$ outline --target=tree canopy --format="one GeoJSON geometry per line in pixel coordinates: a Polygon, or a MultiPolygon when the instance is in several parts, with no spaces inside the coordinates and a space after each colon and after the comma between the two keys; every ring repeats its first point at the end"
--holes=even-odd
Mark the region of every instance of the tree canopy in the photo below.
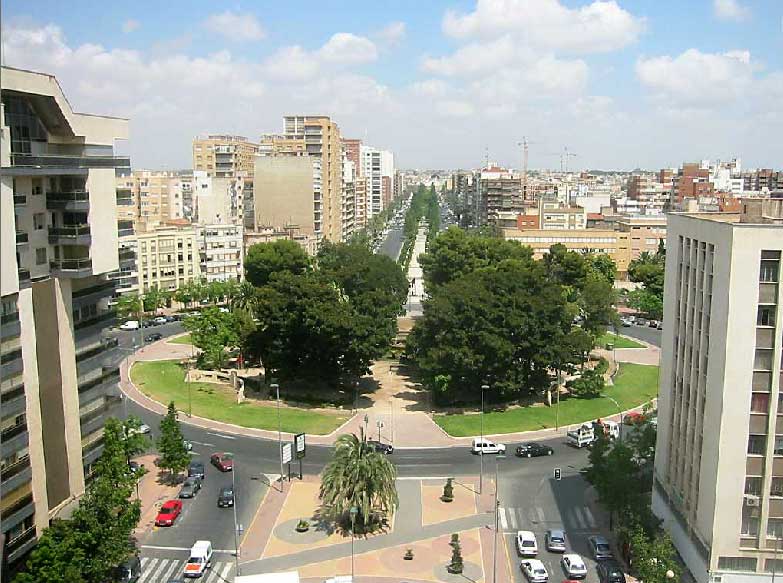
{"type": "Polygon", "coordinates": [[[311,268],[311,259],[300,245],[293,241],[285,239],[267,243],[253,244],[248,250],[244,261],[247,281],[256,286],[263,286],[269,283],[274,274],[284,273],[301,274],[311,268]]]}
{"type": "Polygon", "coordinates": [[[240,339],[237,324],[237,319],[235,313],[223,311],[214,306],[203,309],[199,314],[190,316],[184,320],[184,327],[190,332],[193,345],[200,349],[198,360],[199,366],[203,368],[214,369],[222,368],[226,359],[226,348],[237,346],[240,339]]]}
{"type": "Polygon", "coordinates": [[[167,414],[160,420],[160,436],[158,440],[158,448],[160,456],[158,464],[162,469],[168,470],[173,481],[174,476],[187,468],[190,462],[190,457],[185,446],[184,440],[177,417],[177,411],[173,400],[168,406],[167,414]]]}

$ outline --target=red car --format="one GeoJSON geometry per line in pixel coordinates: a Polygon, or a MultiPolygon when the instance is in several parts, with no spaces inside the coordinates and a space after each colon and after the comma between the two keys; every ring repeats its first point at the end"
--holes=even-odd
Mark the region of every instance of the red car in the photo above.
{"type": "Polygon", "coordinates": [[[222,472],[227,472],[233,470],[233,458],[231,454],[223,453],[213,453],[210,459],[211,463],[216,467],[222,472]]]}
{"type": "Polygon", "coordinates": [[[169,500],[163,504],[156,518],[155,523],[156,526],[171,526],[182,511],[182,502],[179,500],[169,500]]]}

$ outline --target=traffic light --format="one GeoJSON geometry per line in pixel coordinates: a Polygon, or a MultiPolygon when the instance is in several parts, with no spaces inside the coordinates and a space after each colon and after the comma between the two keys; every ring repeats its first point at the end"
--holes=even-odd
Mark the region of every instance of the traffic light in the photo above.
{"type": "Polygon", "coordinates": [[[561,480],[561,468],[554,468],[554,479],[558,481],[561,480]]]}

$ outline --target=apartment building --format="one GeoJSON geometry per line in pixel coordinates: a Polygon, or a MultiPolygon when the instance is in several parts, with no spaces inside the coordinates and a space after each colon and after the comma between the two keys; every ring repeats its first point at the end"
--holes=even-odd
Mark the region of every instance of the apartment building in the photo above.
{"type": "Polygon", "coordinates": [[[522,193],[522,185],[521,176],[496,166],[492,166],[482,170],[480,174],[480,179],[476,181],[477,190],[478,216],[480,224],[496,223],[501,213],[521,213],[524,207],[522,193]]]}
{"type": "Polygon", "coordinates": [[[618,231],[628,233],[630,242],[630,260],[637,259],[642,253],[647,252],[653,254],[657,252],[661,244],[665,245],[667,232],[667,220],[665,215],[661,216],[629,216],[619,217],[615,223],[615,227],[618,231]]]}
{"type": "Polygon", "coordinates": [[[269,243],[280,240],[290,240],[295,242],[301,246],[308,254],[312,256],[316,254],[318,249],[318,245],[315,237],[301,233],[296,228],[276,229],[270,227],[266,227],[250,231],[244,231],[244,252],[246,256],[249,250],[254,244],[269,243]]]}
{"type": "Polygon", "coordinates": [[[349,240],[355,231],[356,227],[356,191],[355,187],[356,181],[356,167],[345,152],[343,152],[343,167],[342,186],[343,190],[341,202],[341,239],[344,243],[349,240]]]}
{"type": "Polygon", "coordinates": [[[518,241],[523,245],[531,247],[535,259],[540,259],[547,253],[552,245],[561,244],[571,251],[576,251],[580,253],[601,253],[609,255],[617,265],[617,279],[622,280],[626,279],[628,266],[630,259],[630,238],[628,233],[611,230],[590,229],[578,230],[545,230],[515,229],[503,229],[504,239],[518,241]]]}
{"type": "Polygon", "coordinates": [[[155,287],[160,290],[173,291],[189,281],[200,279],[202,275],[198,228],[184,219],[165,222],[135,234],[135,247],[138,291],[143,294],[155,287]]]}
{"type": "Polygon", "coordinates": [[[359,139],[341,138],[342,149],[349,161],[353,163],[356,170],[356,178],[362,178],[363,166],[361,160],[361,155],[362,141],[359,139]]]}
{"type": "Polygon", "coordinates": [[[193,220],[201,224],[226,224],[243,225],[245,216],[244,206],[246,192],[249,187],[249,180],[241,176],[235,177],[214,177],[203,171],[194,171],[192,183],[193,220]]]}
{"type": "Polygon", "coordinates": [[[582,230],[586,229],[587,217],[587,213],[585,209],[577,206],[566,206],[560,203],[555,199],[549,199],[542,197],[539,202],[539,228],[543,230],[582,230]]]}
{"type": "Polygon", "coordinates": [[[321,233],[322,203],[322,196],[315,198],[313,181],[315,158],[308,156],[260,156],[256,158],[255,169],[255,230],[266,229],[284,230],[291,227],[305,235],[320,238],[321,233]]]}
{"type": "Polygon", "coordinates": [[[104,418],[119,377],[118,367],[109,364],[115,343],[103,340],[103,333],[116,319],[107,304],[115,286],[106,276],[118,267],[117,244],[115,170],[131,166],[128,158],[114,156],[115,139],[127,139],[128,121],[121,119],[74,112],[55,77],[3,66],[0,78],[0,354],[0,527],[5,541],[4,558],[12,564],[25,556],[49,521],[83,494],[91,469],[102,450],[104,418]]]}
{"type": "Polygon", "coordinates": [[[259,147],[256,143],[250,142],[247,137],[231,135],[208,135],[198,137],[193,140],[193,170],[205,172],[208,176],[229,178],[236,177],[243,173],[247,177],[251,177],[254,169],[254,159],[259,147]]]}
{"type": "Polygon", "coordinates": [[[367,212],[367,179],[364,177],[356,177],[354,183],[355,200],[354,203],[354,225],[356,231],[367,226],[368,219],[367,212]]]}
{"type": "Polygon", "coordinates": [[[243,226],[239,225],[212,224],[198,227],[198,240],[201,276],[209,282],[234,280],[239,281],[243,279],[244,265],[243,226]]]}
{"type": "Polygon", "coordinates": [[[391,152],[368,146],[361,145],[360,149],[361,165],[361,174],[366,180],[366,219],[368,220],[382,211],[387,207],[391,199],[391,193],[392,187],[391,183],[394,173],[394,158],[391,152]]]}
{"type": "Polygon", "coordinates": [[[117,199],[117,219],[134,221],[134,228],[141,228],[164,221],[185,218],[190,219],[193,215],[192,193],[193,189],[193,174],[189,172],[137,170],[129,173],[120,174],[116,176],[117,199]]]}
{"type": "Polygon", "coordinates": [[[766,581],[783,566],[783,556],[779,555],[783,526],[783,384],[781,376],[781,345],[783,338],[783,315],[780,279],[783,248],[783,201],[744,201],[741,213],[673,214],[668,216],[664,317],[653,506],[697,582],[745,583],[766,581]]]}

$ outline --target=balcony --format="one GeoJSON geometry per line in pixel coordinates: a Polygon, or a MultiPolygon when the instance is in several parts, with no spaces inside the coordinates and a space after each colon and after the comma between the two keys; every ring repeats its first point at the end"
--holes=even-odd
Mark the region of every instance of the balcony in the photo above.
{"type": "Polygon", "coordinates": [[[71,278],[69,277],[78,278],[92,275],[92,262],[90,258],[80,258],[76,259],[56,259],[50,261],[50,267],[52,274],[58,277],[71,278]]]}
{"type": "Polygon", "coordinates": [[[0,493],[3,497],[23,484],[31,480],[30,459],[26,456],[14,463],[2,469],[0,476],[0,493]]]}
{"type": "Polygon", "coordinates": [[[27,196],[22,194],[14,194],[13,197],[14,206],[23,206],[27,204],[27,196]]]}
{"type": "Polygon", "coordinates": [[[78,224],[76,225],[67,225],[58,227],[50,226],[48,230],[50,244],[73,245],[89,245],[91,241],[90,227],[89,224],[78,224]]]}
{"type": "Polygon", "coordinates": [[[4,314],[0,323],[0,336],[3,340],[7,340],[18,337],[20,334],[21,327],[18,312],[13,312],[8,314],[4,314]]]}
{"type": "Polygon", "coordinates": [[[111,297],[113,294],[116,286],[114,280],[100,281],[98,284],[76,290],[72,292],[72,306],[75,308],[94,303],[104,298],[111,297]]]}
{"type": "Polygon", "coordinates": [[[11,153],[11,166],[18,168],[45,169],[79,169],[102,168],[117,168],[130,167],[130,158],[123,156],[92,156],[56,154],[11,153]]]}
{"type": "Polygon", "coordinates": [[[29,237],[28,233],[20,231],[16,231],[16,245],[23,245],[28,243],[29,241],[29,237]]]}
{"type": "Polygon", "coordinates": [[[2,510],[0,517],[2,520],[4,529],[9,526],[13,526],[17,524],[32,513],[32,508],[27,509],[33,505],[33,496],[31,492],[29,495],[24,496],[8,507],[2,510]],[[24,513],[25,510],[29,510],[29,512],[24,513]]]}
{"type": "Polygon", "coordinates": [[[89,210],[90,206],[89,192],[82,190],[74,190],[76,191],[48,192],[46,195],[46,208],[49,210],[60,210],[85,212],[89,210]]]}
{"type": "Polygon", "coordinates": [[[131,235],[135,234],[134,233],[133,221],[127,220],[119,220],[117,222],[118,236],[121,237],[131,235]]]}
{"type": "Polygon", "coordinates": [[[22,532],[19,536],[18,536],[6,542],[6,549],[9,562],[13,562],[17,559],[25,554],[33,545],[36,539],[36,530],[34,526],[22,532]]]}
{"type": "Polygon", "coordinates": [[[5,458],[13,454],[28,445],[29,441],[29,436],[27,430],[27,424],[23,422],[7,428],[0,434],[0,455],[5,458]]]}
{"type": "Polygon", "coordinates": [[[74,324],[74,330],[81,330],[100,324],[105,324],[106,327],[112,324],[116,318],[116,310],[111,309],[100,313],[95,316],[88,319],[82,320],[74,324]]]}

